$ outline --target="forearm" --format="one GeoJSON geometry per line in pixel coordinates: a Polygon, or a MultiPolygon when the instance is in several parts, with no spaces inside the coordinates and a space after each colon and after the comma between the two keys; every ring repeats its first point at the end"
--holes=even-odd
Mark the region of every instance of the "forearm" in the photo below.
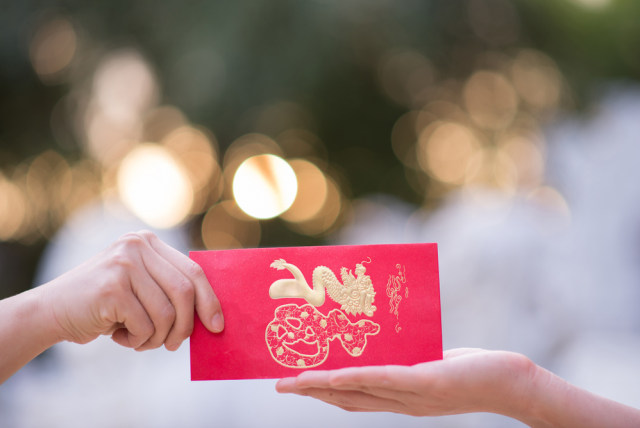
{"type": "Polygon", "coordinates": [[[546,370],[538,367],[532,380],[527,399],[518,408],[519,413],[510,415],[533,427],[574,427],[579,426],[584,428],[597,427],[619,427],[640,426],[640,410],[619,403],[594,394],[570,384],[561,378],[546,370]]]}
{"type": "Polygon", "coordinates": [[[51,346],[59,341],[55,320],[52,318],[51,311],[43,302],[41,290],[37,288],[0,301],[0,384],[38,355],[51,346]]]}

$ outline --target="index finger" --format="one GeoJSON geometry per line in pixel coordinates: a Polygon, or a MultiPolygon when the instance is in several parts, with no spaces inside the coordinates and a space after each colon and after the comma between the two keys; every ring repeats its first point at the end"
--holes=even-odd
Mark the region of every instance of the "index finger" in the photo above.
{"type": "Polygon", "coordinates": [[[363,367],[352,367],[329,371],[308,371],[301,374],[296,378],[296,386],[300,388],[329,388],[339,390],[357,390],[366,391],[374,389],[382,389],[398,391],[407,391],[412,390],[419,384],[417,375],[415,370],[408,366],[365,366],[363,367]]]}
{"type": "Polygon", "coordinates": [[[276,390],[281,393],[293,393],[301,395],[310,396],[343,408],[350,407],[370,410],[392,409],[401,407],[403,402],[408,402],[414,399],[418,395],[411,389],[413,385],[401,382],[407,381],[407,377],[397,372],[397,368],[402,372],[409,367],[393,366],[372,366],[368,367],[349,368],[330,371],[314,371],[304,372],[296,378],[283,378],[276,385],[276,390]]]}
{"type": "Polygon", "coordinates": [[[145,236],[152,247],[157,252],[194,283],[195,303],[196,310],[201,320],[207,329],[215,333],[222,331],[224,327],[224,320],[220,303],[202,269],[198,264],[179,251],[160,240],[157,236],[150,232],[140,232],[145,236]]]}

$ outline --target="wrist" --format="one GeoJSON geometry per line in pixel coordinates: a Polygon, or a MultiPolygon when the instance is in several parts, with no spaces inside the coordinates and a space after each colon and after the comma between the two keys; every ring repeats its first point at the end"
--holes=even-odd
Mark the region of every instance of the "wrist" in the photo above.
{"type": "Polygon", "coordinates": [[[54,322],[49,318],[50,311],[42,298],[42,290],[36,288],[0,301],[0,323],[3,327],[0,331],[0,376],[0,384],[16,371],[45,350],[59,341],[58,332],[54,322]]]}
{"type": "Polygon", "coordinates": [[[560,379],[550,372],[543,368],[536,365],[529,380],[529,386],[525,395],[526,399],[522,402],[523,406],[520,409],[520,416],[518,419],[532,427],[537,427],[541,428],[554,426],[553,422],[551,406],[560,398],[556,396],[559,387],[558,382],[560,379]]]}
{"type": "Polygon", "coordinates": [[[573,427],[577,426],[586,428],[607,426],[608,427],[619,427],[640,426],[640,410],[622,404],[597,395],[573,385],[556,375],[542,368],[538,367],[536,375],[532,382],[532,391],[529,411],[522,413],[526,416],[520,420],[535,428],[552,427],[573,427]]]}
{"type": "MultiPolygon", "coordinates": [[[[576,426],[572,423],[567,424],[567,415],[573,412],[573,393],[574,387],[563,379],[543,368],[532,363],[534,367],[527,382],[527,387],[517,415],[512,416],[532,427],[539,428],[569,426],[576,426]]],[[[578,426],[586,426],[579,423],[578,426]]]]}
{"type": "Polygon", "coordinates": [[[532,427],[551,427],[549,403],[554,404],[552,396],[561,385],[556,384],[560,379],[545,369],[537,365],[524,355],[517,354],[517,358],[513,358],[510,362],[513,378],[506,384],[503,392],[504,398],[496,412],[519,420],[532,427]]]}
{"type": "Polygon", "coordinates": [[[47,283],[30,290],[32,301],[31,305],[36,308],[33,313],[32,321],[33,327],[39,332],[38,339],[47,348],[55,344],[65,340],[66,332],[62,327],[56,315],[55,290],[47,283]]]}

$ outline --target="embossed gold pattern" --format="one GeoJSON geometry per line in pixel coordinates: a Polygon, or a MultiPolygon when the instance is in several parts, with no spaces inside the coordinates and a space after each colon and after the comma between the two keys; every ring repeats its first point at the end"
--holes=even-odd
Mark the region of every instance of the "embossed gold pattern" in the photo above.
{"type": "MultiPolygon", "coordinates": [[[[387,283],[386,292],[387,297],[389,297],[389,305],[390,307],[389,312],[396,316],[397,322],[395,328],[396,333],[400,332],[402,328],[399,322],[399,306],[402,299],[401,291],[402,285],[406,283],[405,268],[402,264],[395,264],[398,271],[398,275],[390,275],[387,283]]],[[[405,289],[405,298],[408,298],[409,291],[407,286],[405,289]]]]}
{"type": "Polygon", "coordinates": [[[265,333],[265,338],[267,346],[273,359],[280,364],[287,367],[304,369],[318,366],[325,362],[329,354],[329,342],[334,339],[338,339],[346,351],[353,357],[358,357],[363,353],[367,342],[367,336],[379,334],[380,325],[369,320],[362,320],[352,323],[341,310],[333,309],[325,316],[310,304],[299,306],[295,304],[285,304],[276,308],[274,318],[267,327],[265,333]],[[318,350],[312,354],[304,353],[295,349],[295,345],[302,342],[309,346],[314,346],[318,350]]]}
{"type": "Polygon", "coordinates": [[[323,266],[317,266],[314,270],[312,276],[313,289],[310,287],[300,269],[296,266],[287,262],[283,259],[279,259],[272,262],[271,267],[280,270],[286,269],[293,274],[294,278],[281,279],[273,282],[269,290],[270,297],[274,299],[283,298],[304,298],[310,305],[321,306],[325,300],[325,289],[330,298],[340,304],[342,310],[349,314],[357,315],[363,313],[368,316],[372,316],[377,307],[373,305],[375,294],[374,288],[370,276],[366,274],[365,262],[356,264],[354,272],[342,266],[340,273],[342,284],[330,268],[323,266]]]}
{"type": "Polygon", "coordinates": [[[340,271],[341,283],[331,269],[325,266],[318,266],[313,270],[312,277],[313,289],[309,285],[300,269],[282,259],[277,259],[269,266],[278,270],[288,270],[294,277],[275,280],[269,288],[269,294],[272,299],[287,298],[304,298],[308,303],[304,305],[286,304],[276,308],[274,318],[265,329],[265,339],[272,358],[281,365],[292,368],[307,368],[320,366],[327,358],[329,353],[329,342],[334,339],[338,339],[346,351],[353,357],[358,357],[364,352],[368,335],[377,335],[380,330],[380,325],[369,320],[362,319],[352,323],[343,311],[348,314],[373,316],[376,308],[373,304],[376,293],[370,276],[366,274],[365,263],[371,263],[371,259],[358,263],[353,271],[343,266],[340,271]],[[329,294],[330,298],[341,305],[341,310],[334,309],[324,316],[316,307],[324,304],[326,296],[325,291],[329,294]]]}

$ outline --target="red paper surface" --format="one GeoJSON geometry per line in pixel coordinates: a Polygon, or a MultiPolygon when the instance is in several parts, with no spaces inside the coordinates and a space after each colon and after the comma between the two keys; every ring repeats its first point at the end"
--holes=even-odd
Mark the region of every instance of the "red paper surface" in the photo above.
{"type": "Polygon", "coordinates": [[[196,315],[194,329],[190,341],[192,380],[277,378],[295,375],[306,369],[333,369],[352,366],[398,364],[409,365],[442,358],[442,342],[437,249],[436,244],[399,244],[393,245],[341,246],[273,248],[191,252],[189,256],[202,267],[222,305],[225,319],[225,330],[219,334],[209,333],[196,315]],[[277,295],[293,295],[297,297],[270,298],[270,289],[277,295]],[[298,272],[298,281],[285,265],[298,272]],[[319,300],[324,293],[324,302],[318,307],[319,300]]]}

